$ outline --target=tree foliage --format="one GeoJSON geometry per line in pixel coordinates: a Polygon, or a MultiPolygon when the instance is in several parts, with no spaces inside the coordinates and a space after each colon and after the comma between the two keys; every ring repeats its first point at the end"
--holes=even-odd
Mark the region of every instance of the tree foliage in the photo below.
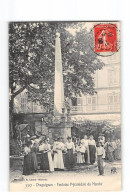
{"type": "Polygon", "coordinates": [[[94,43],[90,35],[84,27],[84,23],[78,22],[11,22],[9,25],[9,76],[11,93],[13,98],[24,90],[25,88],[28,89],[28,95],[32,100],[37,99],[45,106],[49,106],[53,105],[54,87],[55,53],[55,40],[56,32],[60,32],[61,42],[62,57],[64,86],[65,92],[65,97],[70,99],[76,96],[84,94],[89,94],[93,95],[95,92],[94,88],[93,75],[95,71],[102,68],[103,64],[97,57],[93,50],[92,52],[90,45],[94,43]],[[21,87],[17,90],[15,89],[14,85],[21,87]],[[70,33],[73,29],[74,33],[70,33]]]}

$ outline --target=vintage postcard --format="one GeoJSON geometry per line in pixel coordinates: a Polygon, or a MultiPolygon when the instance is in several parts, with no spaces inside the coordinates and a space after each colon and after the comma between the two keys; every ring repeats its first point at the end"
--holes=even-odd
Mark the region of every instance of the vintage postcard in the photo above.
{"type": "Polygon", "coordinates": [[[116,21],[70,22],[38,22],[9,22],[9,108],[10,116],[9,120],[10,166],[10,191],[35,191],[39,192],[46,191],[78,191],[82,192],[95,191],[121,191],[121,174],[122,170],[121,155],[121,102],[120,98],[121,94],[120,87],[120,22],[116,21]]]}

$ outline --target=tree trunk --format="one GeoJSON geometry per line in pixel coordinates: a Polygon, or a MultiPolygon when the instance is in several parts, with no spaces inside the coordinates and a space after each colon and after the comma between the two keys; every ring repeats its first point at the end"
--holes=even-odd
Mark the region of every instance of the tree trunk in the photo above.
{"type": "Polygon", "coordinates": [[[13,130],[13,122],[14,108],[14,97],[12,94],[11,99],[9,103],[9,130],[10,138],[13,138],[14,133],[13,130]]]}
{"type": "Polygon", "coordinates": [[[14,118],[14,98],[22,92],[26,87],[27,86],[25,86],[21,88],[17,91],[14,93],[14,90],[12,85],[11,92],[12,96],[11,94],[11,99],[9,103],[9,128],[10,132],[9,130],[10,136],[10,138],[13,138],[14,134],[14,120],[13,122],[14,118]]]}

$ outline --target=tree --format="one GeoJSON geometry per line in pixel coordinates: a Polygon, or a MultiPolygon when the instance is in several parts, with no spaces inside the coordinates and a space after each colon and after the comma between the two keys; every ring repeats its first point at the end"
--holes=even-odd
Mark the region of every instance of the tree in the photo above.
{"type": "Polygon", "coordinates": [[[78,22],[10,22],[9,27],[9,85],[11,93],[10,104],[10,117],[14,116],[13,115],[13,106],[14,98],[26,88],[29,96],[32,100],[37,99],[46,107],[53,107],[54,76],[54,72],[55,66],[54,67],[55,39],[56,31],[60,32],[61,38],[61,44],[63,64],[63,73],[65,93],[65,97],[72,98],[79,95],[86,94],[91,94],[91,95],[95,93],[93,79],[92,74],[94,74],[96,70],[102,68],[103,64],[97,57],[97,55],[93,52],[89,46],[92,42],[91,37],[87,31],[84,27],[84,23],[78,22]],[[75,34],[73,34],[69,31],[74,28],[75,34]],[[20,88],[16,89],[18,85],[20,88]]]}

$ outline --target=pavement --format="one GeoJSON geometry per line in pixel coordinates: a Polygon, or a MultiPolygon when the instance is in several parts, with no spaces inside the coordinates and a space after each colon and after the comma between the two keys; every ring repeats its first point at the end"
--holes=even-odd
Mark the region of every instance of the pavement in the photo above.
{"type": "MultiPolygon", "coordinates": [[[[77,165],[70,171],[66,170],[62,171],[56,171],[49,173],[51,172],[43,172],[39,170],[38,171],[37,173],[33,173],[32,175],[24,176],[23,176],[21,171],[17,170],[13,171],[12,169],[10,172],[10,182],[13,183],[20,183],[24,182],[27,177],[30,180],[36,179],[34,178],[41,179],[45,179],[45,180],[50,178],[53,179],[53,178],[55,179],[60,177],[63,178],[77,178],[81,177],[94,178],[98,176],[98,169],[97,164],[93,164],[95,165],[77,165]]],[[[111,177],[115,177],[115,179],[121,177],[121,161],[116,161],[111,163],[109,162],[105,162],[104,170],[105,174],[104,179],[106,178],[106,179],[111,177]],[[112,167],[116,167],[117,171],[117,173],[113,174],[111,174],[111,169],[112,167]]],[[[104,176],[99,176],[102,177],[104,176]]]]}

